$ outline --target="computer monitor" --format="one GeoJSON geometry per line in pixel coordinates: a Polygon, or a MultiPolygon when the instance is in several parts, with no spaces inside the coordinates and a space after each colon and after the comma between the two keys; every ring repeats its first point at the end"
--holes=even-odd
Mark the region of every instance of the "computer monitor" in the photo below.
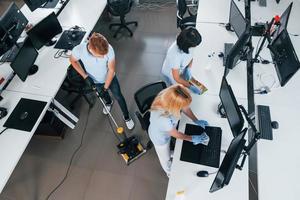
{"type": "Polygon", "coordinates": [[[281,86],[284,86],[299,69],[300,68],[300,64],[296,53],[288,33],[286,29],[285,29],[281,31],[281,32],[271,43],[268,47],[270,49],[273,60],[275,67],[280,83],[281,86]]]}
{"type": "Polygon", "coordinates": [[[38,55],[38,53],[36,49],[34,47],[30,39],[31,38],[26,38],[26,39],[23,45],[20,49],[18,53],[11,64],[10,65],[13,70],[22,81],[25,81],[28,75],[31,74],[35,73],[37,71],[37,67],[34,63],[38,55]]]}
{"type": "Polygon", "coordinates": [[[235,97],[232,90],[225,77],[223,77],[219,94],[220,99],[223,107],[233,135],[233,137],[237,137],[240,133],[242,129],[244,126],[244,119],[241,112],[235,97]]]}
{"type": "Polygon", "coordinates": [[[9,7],[0,18],[0,56],[2,55],[16,44],[16,42],[25,28],[28,22],[26,18],[16,5],[15,3],[11,3],[9,7]]]}
{"type": "Polygon", "coordinates": [[[49,0],[24,0],[24,3],[28,6],[31,11],[33,11],[40,7],[48,1],[49,0]]]}
{"type": "Polygon", "coordinates": [[[273,34],[273,39],[277,39],[275,38],[285,29],[287,29],[288,22],[291,11],[293,4],[293,2],[291,2],[287,9],[284,11],[280,18],[280,23],[278,28],[273,34]]]}
{"type": "Polygon", "coordinates": [[[229,70],[234,68],[239,60],[243,59],[243,56],[245,56],[247,51],[247,44],[251,35],[249,30],[250,29],[246,28],[246,31],[241,35],[237,41],[230,50],[226,58],[224,76],[227,76],[229,72],[229,70]]]}
{"type": "Polygon", "coordinates": [[[215,178],[213,182],[209,192],[214,192],[222,188],[226,185],[228,185],[230,181],[234,171],[237,165],[238,161],[245,146],[246,141],[244,138],[247,131],[246,127],[240,135],[236,137],[232,140],[230,145],[223,160],[215,178]]]}
{"type": "Polygon", "coordinates": [[[230,26],[233,28],[233,29],[238,37],[242,37],[241,36],[244,32],[246,29],[247,24],[246,20],[241,12],[233,0],[231,2],[230,8],[229,21],[230,26]]]}
{"type": "Polygon", "coordinates": [[[53,12],[37,24],[31,29],[27,33],[31,40],[35,48],[39,50],[42,47],[48,43],[51,43],[52,38],[56,36],[58,34],[62,32],[62,28],[54,12],[53,12]]]}

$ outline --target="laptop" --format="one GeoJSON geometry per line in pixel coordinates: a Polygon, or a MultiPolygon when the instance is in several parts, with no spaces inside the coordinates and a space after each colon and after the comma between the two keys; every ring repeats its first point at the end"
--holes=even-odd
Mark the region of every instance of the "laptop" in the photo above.
{"type": "Polygon", "coordinates": [[[219,127],[206,126],[204,130],[201,126],[199,126],[191,124],[186,124],[185,133],[187,135],[198,135],[204,132],[209,136],[210,140],[209,139],[209,143],[207,146],[202,144],[195,145],[191,142],[187,141],[183,141],[182,149],[180,159],[182,161],[209,166],[212,167],[219,168],[220,162],[221,141],[222,135],[222,129],[219,127]]]}

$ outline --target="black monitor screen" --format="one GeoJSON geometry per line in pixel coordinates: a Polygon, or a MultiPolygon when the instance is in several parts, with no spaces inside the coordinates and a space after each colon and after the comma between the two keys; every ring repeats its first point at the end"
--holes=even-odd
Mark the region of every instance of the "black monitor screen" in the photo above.
{"type": "Polygon", "coordinates": [[[9,7],[0,18],[0,55],[4,54],[7,51],[14,45],[27,25],[28,21],[26,18],[16,5],[15,3],[11,3],[9,7]]]}
{"type": "Polygon", "coordinates": [[[245,19],[243,15],[236,5],[233,0],[231,2],[230,10],[229,21],[229,22],[232,27],[234,30],[237,36],[239,37],[243,34],[246,29],[246,24],[247,24],[245,19]]]}
{"type": "Polygon", "coordinates": [[[31,40],[33,44],[36,49],[39,49],[49,42],[50,42],[53,37],[62,32],[62,28],[54,12],[52,12],[52,13],[41,21],[31,29],[27,33],[31,40]]]}
{"type": "Polygon", "coordinates": [[[29,71],[33,65],[38,55],[38,53],[34,47],[30,39],[28,38],[27,38],[24,43],[22,47],[20,49],[18,53],[11,64],[10,65],[14,71],[22,81],[25,81],[29,73],[29,71]]]}
{"type": "Polygon", "coordinates": [[[274,32],[273,36],[274,40],[283,30],[287,28],[289,18],[293,4],[293,1],[283,13],[280,18],[280,24],[277,30],[274,32]]]}
{"type": "Polygon", "coordinates": [[[281,86],[284,86],[298,70],[300,68],[300,64],[297,55],[295,51],[287,30],[283,30],[269,46],[270,51],[271,49],[271,53],[275,66],[276,70],[281,86]]]}
{"type": "Polygon", "coordinates": [[[227,82],[225,76],[222,81],[222,82],[219,94],[221,101],[227,117],[227,119],[230,125],[233,136],[235,137],[239,135],[244,125],[244,120],[238,105],[236,99],[230,86],[227,82]]]}
{"type": "Polygon", "coordinates": [[[25,4],[28,6],[31,11],[33,11],[40,7],[41,6],[48,1],[46,0],[24,0],[25,4]]]}
{"type": "Polygon", "coordinates": [[[235,169],[243,149],[245,146],[246,140],[244,139],[247,129],[244,129],[242,133],[231,141],[231,143],[228,149],[220,167],[212,185],[210,189],[211,193],[216,191],[222,188],[226,185],[228,185],[235,169]]]}
{"type": "Polygon", "coordinates": [[[247,44],[249,40],[250,36],[250,34],[248,28],[246,28],[246,31],[242,34],[234,45],[230,50],[227,56],[225,63],[225,75],[226,77],[229,72],[229,69],[233,69],[237,64],[240,59],[242,59],[242,55],[243,57],[247,51],[247,44]]]}

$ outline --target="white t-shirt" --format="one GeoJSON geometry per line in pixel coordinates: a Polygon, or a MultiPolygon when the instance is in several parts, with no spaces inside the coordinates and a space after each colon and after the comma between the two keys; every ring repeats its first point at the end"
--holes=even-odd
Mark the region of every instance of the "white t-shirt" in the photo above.
{"type": "Polygon", "coordinates": [[[176,40],[169,48],[167,52],[167,54],[163,64],[162,71],[161,71],[163,75],[167,76],[174,85],[176,82],[173,77],[172,73],[172,69],[179,69],[179,73],[182,74],[184,69],[191,61],[193,57],[192,53],[193,49],[192,51],[193,48],[190,48],[188,54],[179,49],[177,45],[176,40]]]}
{"type": "Polygon", "coordinates": [[[171,137],[169,133],[174,127],[175,129],[178,122],[178,119],[175,117],[171,115],[172,116],[165,116],[163,115],[163,111],[157,110],[155,110],[150,112],[150,124],[148,129],[148,133],[150,138],[154,145],[163,145],[169,142],[171,137]]]}
{"type": "Polygon", "coordinates": [[[88,50],[87,47],[88,42],[85,42],[75,47],[72,51],[72,56],[78,60],[81,60],[84,65],[86,71],[89,76],[93,79],[95,83],[103,83],[105,82],[108,69],[108,63],[114,59],[115,57],[114,51],[111,45],[109,45],[109,49],[107,54],[102,58],[93,56],[88,50]]]}

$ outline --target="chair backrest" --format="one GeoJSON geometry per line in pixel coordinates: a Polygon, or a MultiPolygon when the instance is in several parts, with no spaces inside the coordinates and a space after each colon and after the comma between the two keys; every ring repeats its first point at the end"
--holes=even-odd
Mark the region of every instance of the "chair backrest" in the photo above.
{"type": "Polygon", "coordinates": [[[108,8],[109,11],[112,15],[117,16],[124,16],[130,11],[132,4],[132,0],[107,0],[108,8]]]}
{"type": "Polygon", "coordinates": [[[161,81],[153,83],[144,86],[137,91],[135,92],[134,97],[135,100],[140,112],[143,114],[148,110],[149,110],[154,99],[160,91],[161,91],[167,87],[165,82],[161,81]]]}
{"type": "Polygon", "coordinates": [[[177,8],[178,14],[182,19],[185,13],[186,13],[187,7],[186,0],[176,0],[177,2],[177,8]]]}

